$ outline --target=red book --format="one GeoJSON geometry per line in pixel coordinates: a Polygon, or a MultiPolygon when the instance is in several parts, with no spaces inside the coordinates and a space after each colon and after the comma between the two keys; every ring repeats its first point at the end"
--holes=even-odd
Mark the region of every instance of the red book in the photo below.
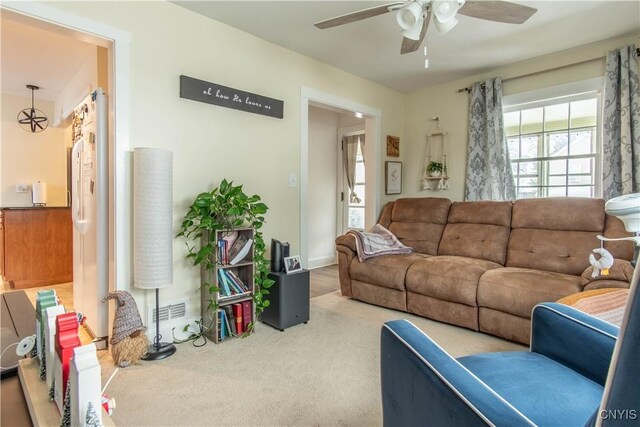
{"type": "Polygon", "coordinates": [[[236,326],[236,330],[238,334],[239,334],[243,333],[245,329],[243,327],[243,308],[242,304],[238,303],[232,305],[233,314],[236,326]]]}
{"type": "Polygon", "coordinates": [[[242,302],[243,325],[243,329],[245,332],[248,328],[248,326],[252,321],[252,302],[250,300],[242,302]]]}

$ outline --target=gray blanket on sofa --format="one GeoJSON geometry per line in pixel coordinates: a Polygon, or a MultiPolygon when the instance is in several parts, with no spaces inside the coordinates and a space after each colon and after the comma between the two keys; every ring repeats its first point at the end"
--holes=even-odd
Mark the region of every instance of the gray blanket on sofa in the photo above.
{"type": "Polygon", "coordinates": [[[355,237],[357,255],[360,261],[373,257],[390,254],[404,254],[413,252],[413,248],[406,246],[399,241],[396,236],[380,224],[376,224],[369,233],[356,230],[351,230],[346,233],[355,237]]]}

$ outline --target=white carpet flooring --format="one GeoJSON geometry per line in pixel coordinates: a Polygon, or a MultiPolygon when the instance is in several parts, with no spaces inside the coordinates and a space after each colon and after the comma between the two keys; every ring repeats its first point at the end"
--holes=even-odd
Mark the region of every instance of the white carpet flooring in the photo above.
{"type": "MultiPolygon", "coordinates": [[[[181,426],[214,425],[244,426],[263,425],[327,426],[348,425],[373,426],[382,424],[379,372],[379,336],[381,325],[387,320],[406,318],[426,332],[454,356],[491,351],[522,350],[522,346],[487,335],[348,299],[336,292],[312,299],[310,321],[281,332],[266,325],[258,324],[256,333],[248,338],[231,340],[218,345],[210,343],[200,349],[188,344],[180,344],[175,355],[162,361],[150,362],[120,370],[113,379],[106,392],[117,400],[117,406],[112,417],[117,426],[181,426]]],[[[103,378],[109,376],[109,369],[104,369],[103,378]]]]}

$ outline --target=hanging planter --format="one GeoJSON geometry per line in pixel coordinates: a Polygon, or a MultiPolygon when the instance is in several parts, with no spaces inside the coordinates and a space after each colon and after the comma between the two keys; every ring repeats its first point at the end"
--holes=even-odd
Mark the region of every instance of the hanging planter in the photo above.
{"type": "Polygon", "coordinates": [[[19,124],[24,130],[36,133],[44,131],[48,126],[48,118],[43,112],[34,108],[34,91],[40,89],[38,86],[32,85],[25,86],[32,91],[32,103],[31,108],[26,108],[19,112],[17,118],[19,124]]]}

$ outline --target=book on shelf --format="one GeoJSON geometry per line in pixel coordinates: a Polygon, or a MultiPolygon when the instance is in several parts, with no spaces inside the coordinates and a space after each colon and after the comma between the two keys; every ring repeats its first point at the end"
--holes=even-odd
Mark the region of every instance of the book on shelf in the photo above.
{"type": "Polygon", "coordinates": [[[245,292],[245,291],[242,285],[235,280],[228,270],[224,270],[223,273],[227,280],[228,280],[228,284],[234,289],[237,294],[241,294],[245,292]]]}
{"type": "Polygon", "coordinates": [[[218,277],[218,288],[221,290],[219,291],[221,296],[230,296],[232,295],[231,290],[228,285],[225,279],[222,268],[217,271],[218,277]]]}
{"type": "Polygon", "coordinates": [[[244,332],[243,323],[243,307],[241,303],[237,303],[232,305],[232,309],[234,318],[236,325],[236,329],[238,334],[240,334],[244,332]]]}
{"type": "Polygon", "coordinates": [[[226,271],[228,275],[242,290],[241,292],[247,292],[250,290],[246,284],[232,271],[230,270],[226,270],[226,271]]]}
{"type": "Polygon", "coordinates": [[[232,307],[228,306],[224,306],[226,307],[222,307],[225,313],[227,321],[227,325],[233,336],[237,335],[237,330],[235,320],[235,316],[234,318],[232,307]]]}
{"type": "Polygon", "coordinates": [[[253,243],[253,239],[246,233],[241,233],[235,241],[233,245],[228,252],[229,264],[234,265],[243,260],[248,254],[250,250],[253,243]]]}
{"type": "Polygon", "coordinates": [[[227,338],[231,336],[231,329],[229,321],[229,319],[226,314],[226,311],[224,310],[223,309],[222,314],[224,321],[225,338],[227,338]]]}
{"type": "Polygon", "coordinates": [[[244,331],[248,330],[248,326],[252,321],[252,301],[248,300],[249,301],[244,301],[240,304],[242,304],[243,327],[243,331],[244,331]]]}
{"type": "Polygon", "coordinates": [[[221,297],[228,297],[237,295],[249,292],[245,285],[241,282],[239,283],[231,276],[227,270],[223,269],[219,269],[217,272],[218,278],[218,287],[220,290],[219,292],[221,297]]]}

